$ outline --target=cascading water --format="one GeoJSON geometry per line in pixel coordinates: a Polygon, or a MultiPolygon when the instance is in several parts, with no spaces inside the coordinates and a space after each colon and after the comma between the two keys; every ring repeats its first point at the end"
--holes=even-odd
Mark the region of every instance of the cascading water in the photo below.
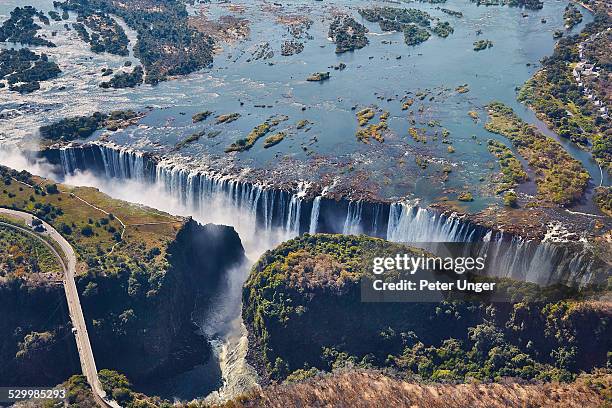
{"type": "Polygon", "coordinates": [[[299,226],[301,211],[301,200],[296,193],[291,198],[289,205],[289,209],[287,217],[286,225],[285,230],[290,233],[297,235],[299,234],[299,226]]]}
{"type": "Polygon", "coordinates": [[[310,234],[314,234],[317,232],[318,220],[320,212],[321,196],[318,196],[314,198],[310,217],[309,232],[310,234]]]}
{"type": "Polygon", "coordinates": [[[348,206],[347,213],[345,221],[343,230],[343,234],[358,234],[363,231],[362,226],[362,201],[351,201],[348,206]]]}
{"type": "MultiPolygon", "coordinates": [[[[156,184],[206,220],[220,222],[214,217],[216,208],[232,208],[250,226],[244,229],[262,234],[276,234],[278,242],[297,235],[302,232],[323,232],[353,234],[365,233],[385,237],[390,241],[412,243],[482,242],[495,251],[495,275],[509,277],[541,283],[566,282],[584,282],[589,279],[592,262],[586,251],[575,252],[550,242],[530,241],[501,232],[488,231],[469,222],[456,214],[447,214],[421,207],[417,203],[399,202],[388,204],[388,218],[381,217],[383,204],[374,204],[366,212],[364,201],[351,201],[347,203],[343,224],[330,222],[330,218],[338,218],[338,209],[342,207],[329,199],[323,207],[324,195],[316,197],[311,203],[305,199],[309,185],[300,182],[297,191],[293,194],[259,185],[241,181],[229,176],[187,169],[168,161],[156,162],[149,160],[142,154],[126,149],[119,149],[99,144],[91,144],[86,147],[95,150],[86,157],[85,148],[71,147],[59,149],[60,161],[65,173],[88,169],[93,163],[100,162],[105,175],[112,178],[129,179],[156,184]],[[330,213],[330,206],[335,207],[334,214],[330,213]]],[[[235,225],[234,219],[220,221],[235,225]]]]}
{"type": "MultiPolygon", "coordinates": [[[[253,261],[265,250],[302,232],[363,233],[386,238],[392,242],[423,243],[472,242],[480,243],[493,261],[493,269],[495,276],[516,278],[544,284],[560,282],[579,284],[587,284],[592,276],[591,267],[593,262],[586,250],[573,251],[550,242],[529,241],[502,231],[491,231],[473,224],[457,214],[447,214],[420,207],[416,203],[398,202],[393,204],[337,201],[326,198],[326,191],[309,202],[306,198],[309,186],[301,182],[294,194],[242,181],[231,176],[184,168],[167,160],[159,162],[141,153],[98,144],[60,148],[55,163],[60,164],[66,175],[85,170],[101,173],[108,179],[130,179],[167,193],[169,197],[181,203],[184,215],[193,215],[198,221],[222,223],[235,226],[245,244],[249,258],[253,261]]],[[[245,359],[248,342],[237,311],[238,319],[228,319],[231,326],[226,333],[213,333],[225,386],[210,397],[216,401],[231,397],[251,386],[253,379],[245,359]]],[[[232,284],[234,294],[223,294],[239,302],[242,276],[238,285],[232,284]]],[[[231,314],[221,310],[227,302],[220,302],[219,309],[224,319],[231,314]]]]}
{"type": "Polygon", "coordinates": [[[420,242],[470,242],[474,239],[475,230],[454,213],[449,216],[431,211],[417,206],[406,203],[392,203],[390,207],[389,220],[387,226],[387,239],[391,241],[419,243],[420,242]]]}

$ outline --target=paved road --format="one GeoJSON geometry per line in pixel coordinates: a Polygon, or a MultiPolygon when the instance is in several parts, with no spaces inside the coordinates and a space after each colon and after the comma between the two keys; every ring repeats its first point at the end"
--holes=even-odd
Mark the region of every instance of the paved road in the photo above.
{"type": "MultiPolygon", "coordinates": [[[[60,261],[65,275],[63,282],[68,304],[72,324],[76,331],[75,336],[83,373],[91,386],[97,401],[101,406],[106,407],[120,408],[119,404],[106,398],[106,394],[100,383],[84,317],[82,310],[76,285],[74,278],[76,273],[76,256],[73,248],[52,226],[41,220],[46,231],[38,234],[26,228],[11,226],[38,238],[47,245],[60,261]],[[56,249],[40,236],[44,236],[58,243],[64,256],[62,257],[57,253],[56,249]]],[[[30,225],[36,217],[27,213],[4,208],[0,208],[0,214],[5,214],[23,220],[30,225]]]]}

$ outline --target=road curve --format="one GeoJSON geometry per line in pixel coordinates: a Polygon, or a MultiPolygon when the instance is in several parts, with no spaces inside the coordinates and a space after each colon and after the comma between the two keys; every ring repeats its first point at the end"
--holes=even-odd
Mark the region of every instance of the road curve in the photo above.
{"type": "MultiPolygon", "coordinates": [[[[75,336],[83,374],[87,378],[97,402],[104,407],[121,408],[117,402],[106,398],[106,394],[100,383],[83,313],[80,302],[78,292],[74,278],[76,274],[76,255],[71,245],[49,224],[41,220],[46,231],[39,233],[35,233],[29,229],[3,223],[24,232],[41,240],[54,254],[59,260],[64,272],[63,284],[67,299],[72,324],[76,331],[75,336]],[[58,253],[55,248],[42,238],[43,236],[51,239],[58,244],[64,255],[63,259],[58,253]]],[[[22,220],[31,226],[32,220],[38,218],[28,213],[0,207],[0,214],[5,214],[22,220]]]]}

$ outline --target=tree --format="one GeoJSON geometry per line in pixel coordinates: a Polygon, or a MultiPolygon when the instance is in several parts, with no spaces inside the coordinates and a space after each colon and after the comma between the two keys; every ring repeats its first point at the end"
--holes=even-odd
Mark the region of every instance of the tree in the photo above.
{"type": "Polygon", "coordinates": [[[60,230],[62,234],[67,235],[71,235],[72,233],[72,228],[68,225],[64,223],[62,223],[60,227],[60,230]]]}
{"type": "Polygon", "coordinates": [[[50,184],[46,186],[46,190],[48,194],[58,194],[59,192],[59,190],[56,184],[50,184]]]}
{"type": "Polygon", "coordinates": [[[89,225],[85,225],[81,230],[81,234],[86,237],[91,237],[93,234],[93,230],[91,226],[89,225]]]}

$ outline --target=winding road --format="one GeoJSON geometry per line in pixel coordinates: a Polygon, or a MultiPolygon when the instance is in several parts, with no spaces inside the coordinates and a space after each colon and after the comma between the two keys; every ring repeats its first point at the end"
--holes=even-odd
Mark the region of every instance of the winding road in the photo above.
{"type": "MultiPolygon", "coordinates": [[[[65,238],[50,225],[40,219],[45,229],[45,232],[35,232],[27,228],[1,222],[0,224],[14,228],[38,239],[46,245],[58,259],[64,271],[63,285],[65,290],[71,320],[74,329],[76,329],[75,335],[82,371],[91,387],[95,398],[99,405],[103,407],[121,408],[119,404],[115,401],[108,399],[99,379],[92,349],[74,278],[76,274],[76,267],[77,263],[75,251],[65,238]],[[62,250],[64,257],[60,256],[55,247],[44,238],[53,240],[62,250]]],[[[29,226],[37,218],[28,213],[0,207],[0,213],[25,221],[29,226]]]]}

